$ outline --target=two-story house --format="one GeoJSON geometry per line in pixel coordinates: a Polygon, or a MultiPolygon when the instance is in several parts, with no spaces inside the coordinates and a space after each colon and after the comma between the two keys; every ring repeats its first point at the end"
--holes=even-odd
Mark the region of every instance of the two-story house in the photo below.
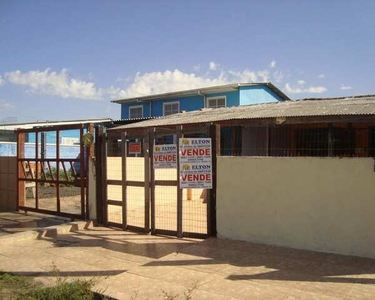
{"type": "Polygon", "coordinates": [[[116,100],[111,102],[121,104],[121,119],[131,119],[151,117],[165,116],[183,111],[191,111],[198,110],[202,108],[210,108],[229,107],[262,103],[267,103],[287,100],[291,100],[283,92],[271,83],[238,83],[180,91],[154,95],[142,96],[116,100]]]}
{"type": "MultiPolygon", "coordinates": [[[[283,101],[291,99],[269,81],[265,83],[239,83],[208,87],[153,95],[135,97],[124,99],[116,100],[112,102],[121,104],[121,119],[139,119],[144,118],[166,116],[184,111],[192,111],[199,110],[203,108],[213,108],[232,107],[244,105],[250,105],[283,101]]],[[[239,155],[241,147],[241,128],[235,126],[221,127],[221,144],[222,154],[227,155],[239,155]]],[[[176,136],[170,135],[157,140],[158,143],[175,143],[176,136]]]]}

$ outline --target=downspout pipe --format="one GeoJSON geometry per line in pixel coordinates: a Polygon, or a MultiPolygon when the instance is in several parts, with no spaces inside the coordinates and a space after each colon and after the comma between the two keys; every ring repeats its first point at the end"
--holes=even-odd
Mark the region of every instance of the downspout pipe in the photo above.
{"type": "Polygon", "coordinates": [[[207,105],[206,104],[206,95],[204,94],[199,90],[198,91],[198,95],[202,96],[203,98],[204,103],[202,104],[204,104],[203,106],[205,109],[207,105]]]}

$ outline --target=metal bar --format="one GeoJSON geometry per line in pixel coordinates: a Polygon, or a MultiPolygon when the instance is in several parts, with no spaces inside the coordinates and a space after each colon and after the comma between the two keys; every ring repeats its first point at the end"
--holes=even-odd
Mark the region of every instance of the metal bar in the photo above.
{"type": "Polygon", "coordinates": [[[55,181],[55,176],[54,178],[53,170],[50,165],[50,161],[47,161],[47,165],[51,176],[52,180],[55,181]]]}
{"type": "MultiPolygon", "coordinates": [[[[36,186],[35,199],[36,197],[35,204],[36,204],[35,206],[37,210],[39,207],[39,185],[37,180],[36,182],[36,186]]],[[[37,161],[38,157],[38,149],[39,137],[37,132],[35,135],[36,136],[35,141],[36,141],[35,146],[35,157],[37,161]]],[[[38,164],[37,162],[35,167],[36,175],[36,179],[38,176],[38,164]]],[[[33,173],[31,169],[30,168],[31,173],[33,173]]]]}
{"type": "Polygon", "coordinates": [[[96,202],[97,220],[98,224],[103,224],[103,212],[104,200],[102,197],[102,171],[103,173],[102,164],[103,157],[102,148],[102,144],[103,142],[102,137],[103,131],[103,127],[99,125],[99,126],[96,127],[95,134],[95,144],[96,142],[95,150],[95,154],[96,162],[95,166],[96,168],[95,173],[96,171],[96,202]]]}
{"type": "MultiPolygon", "coordinates": [[[[56,202],[57,208],[57,212],[60,212],[61,210],[60,195],[60,132],[58,129],[56,132],[56,165],[57,175],[56,173],[57,181],[56,188],[57,204],[56,202]]],[[[66,177],[68,181],[68,177],[66,173],[66,177]]]]}
{"type": "Polygon", "coordinates": [[[208,200],[207,215],[207,231],[209,236],[217,236],[217,224],[216,213],[217,179],[217,155],[220,155],[220,126],[216,124],[217,125],[211,125],[209,129],[209,135],[211,139],[212,143],[212,189],[210,192],[210,196],[208,200]]]}
{"type": "Polygon", "coordinates": [[[176,236],[178,234],[177,231],[167,230],[159,229],[155,229],[155,233],[153,234],[157,235],[160,234],[158,235],[163,235],[176,236]]]}
{"type": "Polygon", "coordinates": [[[109,199],[106,201],[107,205],[122,206],[123,206],[123,202],[121,201],[115,200],[111,200],[109,199]]]}
{"type": "Polygon", "coordinates": [[[122,179],[121,183],[122,187],[122,226],[123,230],[127,230],[127,187],[126,172],[127,148],[126,139],[127,135],[126,131],[121,134],[121,151],[122,171],[122,179]]]}
{"type": "Polygon", "coordinates": [[[102,187],[102,195],[101,195],[103,206],[103,215],[102,213],[103,220],[103,224],[106,225],[108,224],[108,205],[106,204],[107,196],[107,144],[107,133],[106,133],[104,128],[103,127],[102,140],[102,145],[101,143],[102,149],[102,176],[100,184],[102,187]]]}
{"type": "Polygon", "coordinates": [[[83,131],[84,129],[83,124],[80,129],[80,174],[81,195],[81,211],[82,219],[85,215],[85,195],[84,178],[86,174],[85,170],[87,167],[87,165],[85,169],[84,161],[84,157],[85,153],[84,154],[83,139],[83,131]]]}
{"type": "MultiPolygon", "coordinates": [[[[155,222],[155,187],[156,183],[155,178],[155,172],[154,167],[153,156],[155,140],[155,128],[153,128],[149,130],[150,140],[150,158],[151,156],[150,170],[151,174],[150,179],[150,186],[151,200],[150,198],[151,204],[151,234],[155,234],[156,227],[155,222]]],[[[176,184],[177,186],[177,181],[176,184]]]]}
{"type": "Polygon", "coordinates": [[[116,180],[108,179],[106,182],[107,185],[118,185],[122,186],[122,182],[123,184],[122,180],[116,180]]]}
{"type": "Polygon", "coordinates": [[[178,180],[154,180],[154,185],[157,186],[178,186],[178,180]]]}
{"type": "Polygon", "coordinates": [[[149,148],[150,150],[149,136],[148,131],[145,131],[144,136],[144,140],[143,138],[144,143],[143,148],[144,146],[144,158],[145,162],[144,166],[145,178],[144,186],[145,202],[145,231],[147,234],[150,230],[150,161],[149,148]]]}
{"type": "Polygon", "coordinates": [[[202,239],[206,239],[210,236],[207,234],[198,233],[188,232],[183,232],[183,237],[190,238],[202,239]]]}
{"type": "Polygon", "coordinates": [[[25,181],[35,182],[44,183],[50,183],[57,184],[59,182],[61,184],[71,184],[71,182],[70,181],[60,180],[61,181],[53,180],[36,179],[24,178],[19,178],[19,180],[24,182],[25,181]]]}
{"type": "Polygon", "coordinates": [[[19,207],[25,205],[25,191],[24,182],[20,182],[21,172],[20,165],[21,165],[24,175],[26,179],[26,175],[23,163],[24,162],[20,161],[21,156],[24,156],[24,152],[25,134],[20,134],[17,130],[17,159],[18,157],[17,166],[17,187],[16,191],[17,195],[17,210],[19,210],[19,207]]]}
{"type": "MultiPolygon", "coordinates": [[[[183,234],[182,230],[183,228],[182,224],[183,210],[182,212],[183,206],[183,200],[182,189],[180,183],[180,158],[178,154],[177,156],[177,175],[178,179],[177,196],[177,237],[182,238],[183,234]]],[[[183,128],[182,126],[178,126],[176,127],[177,139],[177,150],[179,153],[180,142],[180,138],[184,137],[182,132],[183,128]]]]}
{"type": "Polygon", "coordinates": [[[57,213],[59,212],[43,209],[38,209],[30,207],[21,206],[20,205],[19,210],[35,212],[48,214],[53,215],[70,218],[73,219],[79,219],[83,217],[80,215],[73,214],[61,212],[57,213]]]}

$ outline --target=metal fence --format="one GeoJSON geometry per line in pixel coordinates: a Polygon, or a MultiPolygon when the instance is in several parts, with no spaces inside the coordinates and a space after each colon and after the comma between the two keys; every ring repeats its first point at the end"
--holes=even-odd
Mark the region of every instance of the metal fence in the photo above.
{"type": "Polygon", "coordinates": [[[330,124],[298,124],[284,125],[262,126],[257,127],[247,126],[235,127],[231,128],[232,134],[227,136],[222,132],[222,144],[221,155],[242,156],[271,156],[302,157],[306,156],[313,157],[371,157],[375,156],[375,124],[361,123],[349,124],[351,123],[334,123],[330,124]],[[224,141],[232,139],[230,143],[224,141]]]}

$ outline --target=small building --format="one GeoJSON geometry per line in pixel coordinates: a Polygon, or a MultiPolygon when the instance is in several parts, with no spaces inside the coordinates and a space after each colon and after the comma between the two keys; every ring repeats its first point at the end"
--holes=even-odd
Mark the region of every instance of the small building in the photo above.
{"type": "Polygon", "coordinates": [[[121,119],[133,119],[147,117],[156,117],[165,116],[177,113],[181,111],[191,111],[198,110],[202,108],[212,108],[231,107],[254,104],[276,102],[290,100],[288,96],[270,82],[264,83],[240,83],[209,87],[182,91],[153,95],[128,98],[116,100],[111,102],[121,104],[121,119]]]}

